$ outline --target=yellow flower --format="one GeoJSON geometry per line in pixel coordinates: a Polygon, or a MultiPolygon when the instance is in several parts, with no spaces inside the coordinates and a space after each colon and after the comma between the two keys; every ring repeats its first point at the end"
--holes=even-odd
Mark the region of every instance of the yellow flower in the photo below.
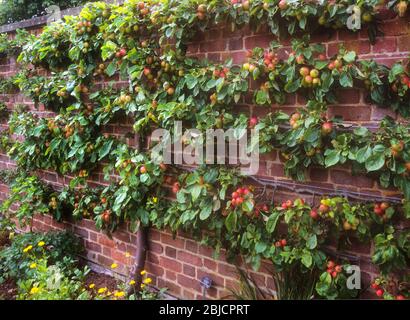
{"type": "Polygon", "coordinates": [[[112,269],[116,269],[118,266],[119,265],[115,263],[114,262],[111,266],[112,269]]]}
{"type": "Polygon", "coordinates": [[[131,255],[128,251],[127,253],[126,251],[125,256],[127,258],[131,257],[131,255]]]}
{"type": "Polygon", "coordinates": [[[152,199],[154,203],[157,203],[158,202],[158,198],[157,197],[153,197],[153,199],[152,199]]]}
{"type": "Polygon", "coordinates": [[[24,251],[22,252],[26,253],[32,249],[33,247],[34,246],[30,245],[28,246],[22,250],[24,251]]]}
{"type": "Polygon", "coordinates": [[[115,292],[114,295],[116,297],[124,297],[125,293],[122,291],[117,291],[119,292],[115,292]]]}
{"type": "Polygon", "coordinates": [[[95,287],[95,284],[93,283],[89,285],[89,288],[92,289],[95,287]]]}
{"type": "Polygon", "coordinates": [[[143,282],[146,284],[150,284],[152,281],[152,279],[150,278],[146,278],[143,282]]]}
{"type": "Polygon", "coordinates": [[[107,288],[105,287],[101,288],[99,288],[98,291],[99,294],[101,294],[107,291],[107,288]]]}
{"type": "Polygon", "coordinates": [[[40,241],[38,244],[39,247],[43,247],[45,244],[45,242],[44,241],[40,241]]]}
{"type": "Polygon", "coordinates": [[[37,264],[35,263],[31,263],[29,267],[31,269],[33,269],[37,267],[37,264]]]}
{"type": "Polygon", "coordinates": [[[30,294],[34,294],[38,293],[40,289],[38,287],[34,287],[30,290],[30,294]]]}
{"type": "Polygon", "coordinates": [[[140,273],[141,275],[145,275],[146,273],[145,269],[144,271],[143,269],[140,273]]]}
{"type": "Polygon", "coordinates": [[[145,284],[141,284],[141,288],[142,290],[145,286],[145,284]]]}
{"type": "Polygon", "coordinates": [[[132,285],[130,286],[135,285],[136,281],[135,283],[135,280],[131,280],[129,283],[129,285],[132,285]]]}
{"type": "Polygon", "coordinates": [[[110,296],[112,294],[109,290],[106,295],[106,296],[110,296]]]}

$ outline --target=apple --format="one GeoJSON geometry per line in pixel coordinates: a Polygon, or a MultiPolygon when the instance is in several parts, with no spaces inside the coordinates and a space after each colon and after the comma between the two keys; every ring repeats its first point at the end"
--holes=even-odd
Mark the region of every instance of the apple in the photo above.
{"type": "Polygon", "coordinates": [[[375,283],[372,283],[371,285],[372,289],[376,290],[379,289],[379,285],[375,283]]]}
{"type": "Polygon", "coordinates": [[[180,189],[180,184],[177,182],[176,181],[173,185],[172,190],[174,194],[178,193],[178,192],[180,189]]]}
{"type": "Polygon", "coordinates": [[[342,272],[342,266],[338,265],[335,267],[335,271],[338,273],[342,272]]]}
{"type": "Polygon", "coordinates": [[[279,242],[281,242],[281,246],[283,247],[287,245],[287,243],[286,239],[283,239],[279,242]]]}
{"type": "Polygon", "coordinates": [[[121,57],[124,57],[127,53],[126,49],[125,48],[121,48],[119,52],[121,57]]]}
{"type": "Polygon", "coordinates": [[[308,84],[311,84],[313,82],[313,78],[309,75],[308,75],[304,77],[304,81],[308,84]]]}
{"type": "Polygon", "coordinates": [[[310,76],[313,78],[318,78],[319,74],[319,71],[316,69],[312,69],[310,72],[310,76]]]}
{"type": "Polygon", "coordinates": [[[258,118],[255,116],[254,116],[250,118],[249,123],[249,128],[254,128],[258,123],[258,118]]]}
{"type": "Polygon", "coordinates": [[[329,207],[326,205],[322,204],[319,206],[319,210],[321,213],[325,213],[329,211],[329,207]]]}
{"type": "Polygon", "coordinates": [[[384,211],[389,207],[389,204],[385,202],[384,202],[380,204],[380,208],[384,211]]]}
{"type": "Polygon", "coordinates": [[[244,11],[248,11],[250,7],[250,4],[248,0],[244,0],[246,1],[242,2],[242,7],[244,11]]]}
{"type": "Polygon", "coordinates": [[[329,262],[328,260],[327,267],[329,269],[333,269],[335,267],[335,263],[334,262],[330,260],[329,262]]]}
{"type": "Polygon", "coordinates": [[[278,4],[278,6],[280,10],[284,10],[287,9],[288,5],[286,0],[281,0],[278,4]]]}
{"type": "Polygon", "coordinates": [[[333,126],[331,122],[327,121],[322,124],[322,130],[321,130],[324,135],[326,135],[332,132],[333,128],[333,126]]]}
{"type": "Polygon", "coordinates": [[[305,60],[303,55],[300,55],[296,57],[296,60],[297,64],[302,64],[306,61],[305,60]]]}
{"type": "Polygon", "coordinates": [[[352,225],[347,221],[346,220],[343,224],[343,229],[346,231],[348,231],[352,229],[352,225]]]}
{"type": "Polygon", "coordinates": [[[238,192],[233,192],[232,194],[232,198],[235,199],[239,197],[239,196],[238,192]]]}
{"type": "Polygon", "coordinates": [[[384,290],[382,289],[378,289],[377,291],[376,289],[376,294],[378,297],[382,297],[384,293],[384,290]]]}
{"type": "Polygon", "coordinates": [[[205,13],[207,10],[206,5],[204,4],[200,4],[197,9],[198,13],[199,12],[205,13]]]}
{"type": "Polygon", "coordinates": [[[317,220],[319,217],[317,210],[313,209],[310,211],[310,217],[315,220],[317,220]]]}
{"type": "Polygon", "coordinates": [[[396,298],[396,300],[405,300],[405,297],[402,295],[397,295],[396,298]]]}
{"type": "Polygon", "coordinates": [[[305,77],[305,76],[309,75],[310,71],[308,67],[302,67],[299,72],[301,76],[305,77]]]}
{"type": "Polygon", "coordinates": [[[145,166],[141,166],[140,168],[140,172],[141,174],[145,174],[147,171],[146,167],[145,166]]]}
{"type": "Polygon", "coordinates": [[[247,71],[249,71],[250,67],[250,64],[248,63],[244,63],[243,65],[243,69],[247,71]]]}

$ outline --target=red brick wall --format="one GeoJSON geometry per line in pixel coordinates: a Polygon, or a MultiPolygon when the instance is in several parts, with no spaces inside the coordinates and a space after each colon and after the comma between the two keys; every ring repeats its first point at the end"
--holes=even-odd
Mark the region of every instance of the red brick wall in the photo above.
{"type": "MultiPolygon", "coordinates": [[[[211,276],[215,286],[208,291],[210,298],[221,298],[229,293],[228,289],[235,285],[235,267],[225,261],[223,254],[216,261],[212,256],[212,250],[197,243],[185,235],[178,235],[174,240],[168,231],[149,230],[149,249],[146,268],[158,287],[168,287],[170,294],[183,298],[202,298],[199,280],[205,275],[211,276]]],[[[374,46],[370,44],[365,30],[359,33],[341,31],[328,34],[313,35],[313,41],[323,43],[326,47],[329,57],[335,53],[339,43],[344,43],[348,48],[356,51],[361,58],[375,58],[378,62],[390,65],[398,60],[408,58],[410,51],[410,24],[403,19],[397,19],[386,14],[381,27],[386,36],[378,38],[374,46]]],[[[115,261],[119,264],[118,272],[125,275],[133,260],[125,258],[126,251],[134,256],[136,249],[136,236],[126,231],[126,227],[114,233],[112,240],[96,230],[93,221],[84,220],[76,224],[69,222],[63,224],[55,222],[48,216],[36,218],[34,225],[36,230],[70,229],[84,239],[87,260],[107,268],[115,261]]],[[[245,59],[246,50],[252,49],[256,46],[267,47],[275,37],[264,31],[253,33],[246,29],[233,32],[221,28],[198,36],[196,41],[189,46],[190,55],[213,60],[223,60],[232,56],[235,63],[242,63],[245,59]]],[[[352,176],[349,167],[344,166],[329,170],[321,169],[313,169],[310,173],[310,180],[305,184],[328,188],[329,192],[341,189],[346,190],[371,193],[375,195],[395,195],[395,190],[381,190],[373,179],[363,176],[352,176]]],[[[328,107],[331,116],[338,115],[343,116],[345,120],[357,123],[377,125],[378,121],[386,115],[398,118],[388,108],[383,109],[364,103],[364,93],[359,89],[342,90],[339,95],[340,104],[328,107]]],[[[284,176],[282,163],[276,152],[262,156],[258,176],[272,180],[293,182],[284,176]]],[[[285,106],[274,105],[270,108],[253,106],[250,92],[249,99],[245,99],[239,109],[250,114],[260,115],[276,109],[280,109],[290,113],[298,106],[303,105],[305,101],[302,96],[289,96],[285,106]]],[[[362,277],[368,281],[377,274],[377,270],[369,263],[372,249],[370,245],[356,244],[348,253],[356,258],[363,272],[362,277]]],[[[259,273],[254,273],[256,281],[263,287],[273,289],[273,283],[267,272],[269,264],[264,262],[259,273]]],[[[28,104],[33,108],[33,103],[19,94],[0,96],[0,101],[5,101],[11,110],[16,103],[28,104]]],[[[52,172],[42,172],[43,179],[60,188],[68,183],[67,177],[61,177],[52,172]]],[[[16,66],[13,60],[0,62],[0,77],[9,76],[15,72],[16,66]]],[[[106,129],[114,134],[121,135],[133,129],[129,123],[111,125],[106,129]]],[[[279,190],[274,193],[276,201],[298,197],[296,193],[279,190]]],[[[6,155],[0,155],[0,168],[14,167],[6,155]]],[[[3,200],[7,195],[7,186],[0,184],[0,196],[3,200]]],[[[93,174],[94,183],[103,183],[101,174],[93,174]]],[[[288,49],[289,41],[283,40],[284,50],[288,49]]],[[[312,196],[298,195],[312,201],[312,196]]],[[[34,111],[44,116],[45,111],[34,111]]]]}

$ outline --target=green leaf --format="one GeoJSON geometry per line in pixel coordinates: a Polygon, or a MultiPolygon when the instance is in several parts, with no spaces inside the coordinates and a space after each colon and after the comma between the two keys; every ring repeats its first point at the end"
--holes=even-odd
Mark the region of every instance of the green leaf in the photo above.
{"type": "Polygon", "coordinates": [[[305,267],[310,268],[312,265],[312,261],[313,261],[311,253],[308,251],[304,251],[304,253],[302,255],[301,259],[302,263],[305,267]]]}
{"type": "Polygon", "coordinates": [[[242,210],[246,212],[251,212],[253,210],[254,206],[254,202],[249,200],[247,200],[242,203],[242,210]]]}
{"type": "Polygon", "coordinates": [[[200,216],[199,216],[201,220],[205,220],[211,215],[212,211],[212,206],[210,205],[208,205],[203,208],[202,209],[200,213],[200,216]]]}
{"type": "Polygon", "coordinates": [[[340,151],[336,150],[327,150],[325,153],[325,165],[326,167],[330,167],[335,165],[339,162],[340,158],[340,151]]]}
{"type": "Polygon", "coordinates": [[[195,202],[199,197],[199,196],[201,193],[203,187],[201,185],[197,184],[190,188],[190,192],[192,197],[192,201],[195,202]]]}
{"type": "Polygon", "coordinates": [[[229,215],[227,217],[225,221],[225,225],[228,231],[229,232],[235,229],[237,221],[237,216],[235,212],[233,211],[231,211],[229,215]]]}
{"type": "Polygon", "coordinates": [[[273,213],[269,216],[266,226],[266,228],[269,233],[273,233],[274,232],[278,221],[281,214],[279,211],[277,211],[273,213]]]}
{"type": "Polygon", "coordinates": [[[307,240],[306,245],[307,248],[312,250],[312,249],[316,248],[317,244],[317,238],[316,234],[311,235],[307,240]]]}
{"type": "Polygon", "coordinates": [[[365,167],[367,171],[371,172],[372,171],[376,171],[380,169],[384,166],[385,162],[385,158],[383,154],[379,153],[376,153],[369,157],[365,163],[365,167]]]}

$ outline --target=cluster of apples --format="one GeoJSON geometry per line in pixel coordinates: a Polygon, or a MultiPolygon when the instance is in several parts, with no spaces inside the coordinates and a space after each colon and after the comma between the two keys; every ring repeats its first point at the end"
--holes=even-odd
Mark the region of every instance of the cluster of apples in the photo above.
{"type": "MultiPolygon", "coordinates": [[[[371,285],[371,288],[374,290],[376,295],[381,298],[381,297],[385,297],[384,296],[385,291],[384,290],[377,281],[379,280],[375,280],[371,285]]],[[[399,294],[395,296],[396,301],[397,300],[406,300],[406,299],[403,295],[399,294]]]]}
{"type": "Polygon", "coordinates": [[[252,196],[250,189],[247,187],[238,187],[237,190],[232,193],[231,206],[233,207],[237,207],[241,205],[242,205],[243,202],[249,198],[253,197],[252,196]]]}
{"type": "Polygon", "coordinates": [[[217,79],[218,78],[225,78],[227,74],[229,71],[229,69],[225,67],[221,69],[215,69],[213,72],[213,78],[217,79]]]}
{"type": "Polygon", "coordinates": [[[373,210],[376,215],[380,217],[383,217],[385,214],[385,212],[389,206],[389,204],[385,202],[383,202],[379,204],[378,203],[374,204],[374,208],[373,210]]]}
{"type": "Polygon", "coordinates": [[[340,272],[341,273],[343,270],[343,269],[341,265],[337,265],[335,262],[330,260],[327,264],[327,273],[328,273],[333,277],[331,278],[336,278],[340,272]]]}
{"type": "Polygon", "coordinates": [[[314,68],[310,69],[309,67],[305,66],[301,68],[300,68],[299,72],[302,77],[302,86],[307,87],[316,87],[320,85],[320,77],[319,79],[320,74],[318,70],[314,68]]]}

